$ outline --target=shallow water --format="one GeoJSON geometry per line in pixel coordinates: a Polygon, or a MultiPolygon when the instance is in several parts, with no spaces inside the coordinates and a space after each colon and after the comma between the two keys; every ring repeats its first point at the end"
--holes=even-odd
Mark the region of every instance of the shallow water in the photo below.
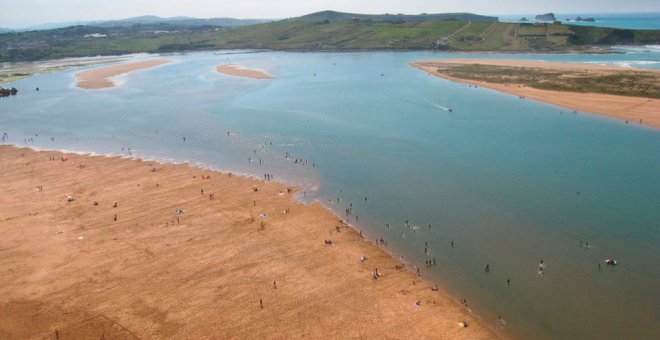
{"type": "MultiPolygon", "coordinates": [[[[176,62],[125,76],[121,88],[91,91],[73,88],[75,70],[33,77],[13,83],[21,92],[15,97],[0,99],[0,131],[9,133],[9,143],[51,149],[62,149],[178,161],[254,175],[274,174],[276,179],[303,186],[306,201],[319,199],[374,240],[383,237],[389,250],[421,268],[424,276],[437,282],[458,299],[466,298],[470,307],[494,328],[500,315],[507,322],[502,332],[516,338],[644,339],[659,334],[660,262],[660,132],[646,127],[533,102],[481,88],[473,88],[432,77],[407,65],[419,59],[485,56],[424,53],[274,53],[228,54],[199,53],[159,56],[176,62]],[[235,78],[215,73],[215,65],[229,62],[265,70],[278,79],[268,81],[235,78]],[[602,260],[612,256],[621,261],[618,267],[606,267],[602,260]],[[435,258],[438,265],[427,269],[423,261],[435,258]],[[544,276],[538,274],[539,260],[545,260],[544,276]],[[354,212],[347,217],[344,210],[352,203],[354,212]]],[[[623,47],[619,55],[515,55],[508,58],[602,63],[660,68],[660,52],[623,47]]],[[[140,54],[135,59],[151,58],[140,54]]]]}

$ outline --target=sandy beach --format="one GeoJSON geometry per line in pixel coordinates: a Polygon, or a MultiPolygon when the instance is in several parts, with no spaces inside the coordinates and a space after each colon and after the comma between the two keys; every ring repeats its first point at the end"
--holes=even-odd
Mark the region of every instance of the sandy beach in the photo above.
{"type": "Polygon", "coordinates": [[[149,61],[144,61],[114,65],[98,68],[83,71],[75,74],[78,80],[76,86],[80,88],[89,89],[97,89],[114,87],[115,83],[110,78],[131,72],[170,63],[166,60],[147,60],[149,61]]]}
{"type": "Polygon", "coordinates": [[[0,145],[0,219],[4,222],[0,242],[0,339],[38,339],[59,337],[65,339],[225,338],[309,338],[490,339],[498,336],[455,300],[404,268],[383,250],[363,238],[320,204],[308,206],[296,202],[283,185],[193,167],[118,158],[36,151],[0,145]],[[458,327],[460,321],[466,321],[470,327],[458,327]],[[381,277],[373,280],[375,268],[381,277]]]}
{"type": "Polygon", "coordinates": [[[258,70],[251,69],[245,68],[239,65],[231,64],[227,64],[225,65],[221,65],[216,68],[217,72],[232,76],[248,78],[257,79],[274,79],[272,76],[262,71],[258,70]]]}
{"type": "Polygon", "coordinates": [[[18,80],[30,77],[36,74],[46,74],[60,71],[75,67],[91,66],[97,64],[105,64],[115,62],[124,61],[124,58],[113,56],[107,57],[94,57],[72,58],[68,58],[45,61],[33,62],[22,62],[6,63],[0,67],[0,86],[4,83],[12,82],[18,80]]]}
{"type": "Polygon", "coordinates": [[[432,61],[423,61],[412,63],[412,66],[439,77],[466,84],[484,87],[513,95],[546,103],[577,111],[598,114],[616,118],[632,123],[640,123],[660,129],[660,100],[642,97],[635,97],[607,94],[557,91],[534,88],[515,83],[497,83],[455,78],[438,71],[443,65],[452,64],[468,65],[472,64],[515,67],[562,71],[578,71],[593,74],[604,74],[608,72],[626,72],[635,71],[659,74],[658,70],[639,69],[593,64],[582,64],[499,59],[444,59],[432,61]]]}

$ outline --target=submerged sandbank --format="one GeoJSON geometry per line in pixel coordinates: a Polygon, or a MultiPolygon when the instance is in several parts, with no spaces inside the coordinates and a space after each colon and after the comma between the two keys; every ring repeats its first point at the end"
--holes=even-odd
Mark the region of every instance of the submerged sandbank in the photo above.
{"type": "Polygon", "coordinates": [[[484,339],[498,337],[456,301],[407,270],[383,250],[364,239],[320,204],[306,205],[296,202],[283,185],[187,166],[99,156],[87,156],[0,146],[3,194],[0,198],[0,215],[5,223],[0,241],[0,265],[8,274],[0,277],[0,338],[45,338],[57,333],[61,338],[302,338],[421,338],[484,339]],[[456,325],[467,320],[467,329],[456,325]],[[373,279],[375,269],[381,277],[373,279]]]}
{"type": "Polygon", "coordinates": [[[0,86],[4,83],[10,82],[30,77],[36,74],[44,74],[62,71],[70,68],[77,67],[89,66],[97,64],[106,64],[112,62],[118,62],[126,59],[123,57],[110,56],[112,57],[94,57],[72,58],[68,58],[45,61],[19,62],[5,63],[0,69],[0,86]]]}
{"type": "Polygon", "coordinates": [[[275,78],[263,71],[252,69],[245,68],[239,65],[231,64],[227,64],[225,65],[221,65],[216,68],[217,72],[232,76],[249,78],[256,79],[273,79],[275,78]]]}
{"type": "Polygon", "coordinates": [[[144,61],[114,65],[98,68],[82,71],[76,74],[76,78],[78,79],[76,86],[80,88],[89,89],[96,89],[114,87],[115,83],[110,78],[138,70],[149,68],[169,63],[171,61],[165,60],[147,60],[149,61],[144,61]]]}
{"type": "Polygon", "coordinates": [[[497,59],[447,59],[441,60],[414,62],[412,66],[439,77],[454,81],[477,86],[481,86],[502,92],[518,96],[522,99],[531,99],[578,111],[604,115],[620,119],[632,123],[640,123],[660,129],[660,100],[652,98],[617,95],[601,93],[561,91],[535,88],[519,83],[509,81],[504,77],[496,82],[491,82],[474,79],[459,78],[446,74],[442,69],[452,65],[481,65],[514,67],[533,70],[548,70],[560,72],[567,72],[566,79],[570,82],[571,72],[577,72],[595,76],[626,72],[638,72],[657,76],[660,72],[659,70],[630,68],[593,64],[583,64],[519,60],[497,59]]]}

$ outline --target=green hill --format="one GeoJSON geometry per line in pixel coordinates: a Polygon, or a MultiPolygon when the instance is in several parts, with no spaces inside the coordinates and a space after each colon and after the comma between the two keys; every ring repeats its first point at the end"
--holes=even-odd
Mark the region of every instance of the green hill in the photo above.
{"type": "Polygon", "coordinates": [[[393,23],[414,22],[448,20],[471,21],[498,22],[498,17],[485,16],[469,13],[458,13],[422,14],[416,15],[394,14],[382,14],[378,15],[362,14],[346,13],[327,10],[310,14],[293,19],[299,21],[320,23],[325,22],[332,23],[342,21],[362,21],[385,22],[393,23]]]}
{"type": "Polygon", "coordinates": [[[525,52],[584,51],[597,47],[619,44],[660,44],[660,30],[633,30],[553,24],[505,23],[478,20],[455,20],[455,14],[432,14],[427,16],[446,16],[444,20],[423,20],[426,16],[405,16],[393,15],[400,20],[392,20],[390,15],[360,15],[327,11],[311,14],[303,17],[241,27],[193,26],[165,24],[143,24],[128,26],[106,27],[77,26],[51,30],[0,34],[0,61],[21,61],[83,56],[112,55],[142,52],[162,52],[229,49],[260,49],[308,51],[389,50],[495,51],[508,52],[525,52]]]}

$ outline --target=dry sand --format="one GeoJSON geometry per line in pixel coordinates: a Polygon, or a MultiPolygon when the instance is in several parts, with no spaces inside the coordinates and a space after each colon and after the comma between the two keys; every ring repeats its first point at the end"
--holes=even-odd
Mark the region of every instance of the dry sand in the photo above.
{"type": "Polygon", "coordinates": [[[239,65],[229,64],[221,65],[216,68],[217,72],[232,76],[242,77],[256,79],[274,79],[273,77],[263,71],[245,68],[239,65]]]}
{"type": "Polygon", "coordinates": [[[443,64],[473,64],[537,68],[572,71],[578,70],[596,73],[606,71],[624,71],[629,70],[651,72],[660,72],[659,70],[653,70],[600,65],[594,64],[581,64],[498,59],[444,59],[435,61],[426,61],[411,63],[412,66],[439,77],[454,81],[488,88],[502,92],[578,111],[604,115],[636,123],[640,123],[660,129],[660,100],[648,98],[591,93],[584,93],[546,90],[537,89],[516,84],[501,84],[455,78],[439,72],[437,68],[443,64]]]}
{"type": "Polygon", "coordinates": [[[78,80],[76,86],[80,88],[89,89],[96,89],[114,87],[114,83],[110,78],[138,70],[157,66],[168,63],[170,62],[166,60],[147,60],[149,61],[144,61],[114,65],[98,68],[83,71],[76,74],[78,80]]]}
{"type": "Polygon", "coordinates": [[[192,167],[126,159],[43,152],[0,145],[0,220],[2,224],[0,251],[0,339],[55,338],[56,331],[61,339],[232,338],[327,338],[474,339],[498,337],[459,304],[407,270],[397,268],[400,263],[344,225],[320,204],[308,206],[295,202],[282,185],[192,167]],[[371,276],[375,267],[382,276],[376,283],[371,276]],[[460,329],[456,323],[465,319],[470,326],[460,329]],[[360,264],[359,256],[366,256],[369,260],[360,264]],[[323,240],[333,240],[333,245],[325,245],[323,240]],[[67,203],[67,194],[76,200],[67,203]]]}

